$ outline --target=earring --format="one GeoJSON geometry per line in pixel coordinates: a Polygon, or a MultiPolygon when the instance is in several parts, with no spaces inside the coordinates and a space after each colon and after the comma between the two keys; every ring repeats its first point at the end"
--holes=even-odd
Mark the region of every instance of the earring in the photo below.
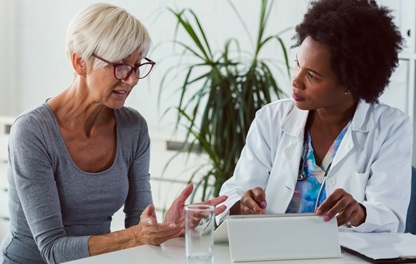
{"type": "Polygon", "coordinates": [[[82,75],[85,79],[86,75],[85,70],[83,69],[82,68],[81,77],[82,75]]]}
{"type": "Polygon", "coordinates": [[[349,95],[349,91],[347,90],[345,90],[344,93],[345,95],[349,95]]]}

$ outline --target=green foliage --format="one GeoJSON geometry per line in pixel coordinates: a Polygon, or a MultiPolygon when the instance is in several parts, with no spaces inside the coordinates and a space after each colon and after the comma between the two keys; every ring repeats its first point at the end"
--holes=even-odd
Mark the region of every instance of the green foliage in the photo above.
{"type": "MultiPolygon", "coordinates": [[[[191,54],[196,62],[189,65],[186,69],[186,76],[180,89],[181,94],[179,103],[176,108],[177,112],[176,126],[185,126],[187,133],[186,138],[189,143],[185,145],[183,151],[190,153],[195,150],[195,146],[200,146],[200,151],[210,157],[208,166],[196,168],[189,181],[196,183],[196,189],[202,191],[202,195],[199,200],[205,200],[217,196],[222,185],[232,175],[237,161],[243,148],[249,127],[255,116],[256,111],[266,104],[283,95],[271,67],[280,68],[276,63],[277,57],[267,61],[259,56],[264,46],[274,41],[283,54],[282,63],[284,72],[286,72],[289,80],[289,65],[286,47],[279,35],[264,36],[265,30],[270,13],[272,3],[268,4],[268,0],[261,0],[258,34],[253,52],[241,52],[238,40],[234,39],[227,40],[222,51],[213,53],[207,36],[196,14],[190,8],[179,11],[170,10],[177,20],[176,30],[183,29],[191,40],[192,46],[175,38],[175,43],[183,48],[183,54],[191,54]],[[245,60],[240,59],[250,53],[250,58],[245,60]]],[[[247,28],[234,5],[228,1],[238,16],[244,27],[247,28]]]]}

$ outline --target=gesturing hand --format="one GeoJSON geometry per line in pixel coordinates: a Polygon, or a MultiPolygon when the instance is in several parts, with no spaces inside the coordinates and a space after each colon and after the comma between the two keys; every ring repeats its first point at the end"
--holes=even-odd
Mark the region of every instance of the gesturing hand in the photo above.
{"type": "Polygon", "coordinates": [[[165,217],[165,222],[175,223],[178,224],[183,225],[184,219],[184,212],[185,202],[192,193],[193,189],[193,184],[191,183],[183,190],[182,191],[180,195],[176,198],[167,211],[165,217]]]}
{"type": "Polygon", "coordinates": [[[182,227],[178,226],[173,223],[157,223],[157,221],[155,213],[155,209],[153,205],[147,206],[141,215],[139,224],[131,228],[134,232],[134,235],[139,244],[147,244],[158,245],[172,238],[179,237],[182,231],[182,227]]]}
{"type": "Polygon", "coordinates": [[[344,225],[351,226],[358,226],[364,222],[366,218],[366,211],[364,206],[359,203],[353,198],[351,194],[342,189],[337,189],[317,208],[316,213],[317,215],[321,215],[325,221],[329,221],[331,219],[336,216],[337,218],[338,226],[344,225]]]}
{"type": "Polygon", "coordinates": [[[266,200],[266,196],[264,190],[260,187],[256,187],[245,192],[242,196],[240,200],[240,214],[265,214],[267,205],[266,200]]]}
{"type": "MultiPolygon", "coordinates": [[[[165,223],[174,223],[184,228],[185,223],[184,222],[184,213],[185,203],[188,198],[191,194],[193,190],[193,185],[192,183],[188,185],[174,201],[168,210],[165,216],[165,223]]],[[[217,207],[216,206],[224,201],[228,198],[225,196],[220,196],[197,204],[206,204],[215,206],[215,215],[222,213],[227,207],[224,205],[217,207]]]]}

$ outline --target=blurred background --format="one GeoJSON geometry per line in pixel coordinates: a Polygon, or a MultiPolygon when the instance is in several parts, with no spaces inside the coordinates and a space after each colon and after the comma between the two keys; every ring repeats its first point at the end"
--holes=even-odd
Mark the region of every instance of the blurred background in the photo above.
{"type": "MultiPolygon", "coordinates": [[[[153,46],[148,56],[157,63],[149,77],[140,81],[129,97],[126,105],[137,109],[148,121],[152,143],[150,172],[155,205],[160,219],[166,206],[170,204],[190,179],[194,167],[205,162],[204,155],[179,155],[166,167],[169,160],[178,153],[173,144],[184,140],[184,131],[175,131],[176,112],[170,109],[178,104],[180,96],[179,90],[187,72],[179,65],[193,58],[178,56],[183,50],[174,43],[177,20],[168,8],[179,11],[185,8],[191,9],[198,17],[204,29],[213,51],[223,48],[225,42],[231,38],[238,39],[241,49],[248,52],[253,51],[258,29],[261,1],[249,0],[243,1],[209,0],[155,0],[149,1],[113,0],[108,2],[124,8],[137,17],[147,28],[152,38],[153,46]],[[246,30],[232,6],[233,3],[244,22],[246,30]]],[[[73,71],[65,53],[65,40],[67,25],[78,10],[98,1],[86,0],[0,0],[0,146],[0,241],[8,227],[7,186],[6,174],[7,166],[7,133],[14,119],[19,113],[42,103],[48,98],[57,94],[69,85],[73,76],[73,71]]],[[[415,48],[416,4],[414,0],[377,0],[380,4],[389,6],[393,11],[395,20],[407,42],[405,48],[400,56],[400,65],[392,77],[391,82],[381,100],[402,110],[414,121],[415,81],[415,68],[416,52],[415,48]]],[[[293,44],[294,27],[301,21],[310,1],[304,0],[276,0],[269,2],[270,17],[264,35],[279,35],[288,50],[289,64],[293,66],[293,60],[296,50],[290,48],[293,44]]],[[[273,71],[284,97],[291,95],[290,77],[278,67],[283,66],[282,51],[275,44],[264,47],[260,56],[275,63],[277,67],[273,71]]],[[[176,38],[185,43],[190,43],[188,35],[179,29],[176,38]]],[[[122,228],[122,214],[115,214],[114,229],[122,228]]]]}

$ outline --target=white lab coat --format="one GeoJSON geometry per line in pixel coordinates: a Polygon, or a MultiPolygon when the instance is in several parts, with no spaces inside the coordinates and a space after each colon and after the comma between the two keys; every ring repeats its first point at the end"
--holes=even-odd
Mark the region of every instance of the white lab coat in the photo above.
{"type": "MultiPolygon", "coordinates": [[[[405,222],[410,196],[411,168],[413,129],[409,117],[397,109],[383,104],[369,104],[364,101],[359,101],[355,114],[335,156],[328,174],[325,186],[327,197],[338,188],[342,188],[349,193],[366,208],[367,217],[365,223],[353,229],[359,232],[403,232],[405,228],[405,222]]],[[[244,148],[233,175],[221,188],[220,195],[228,195],[227,201],[223,203],[229,208],[239,200],[245,191],[258,186],[265,190],[267,205],[266,213],[284,213],[289,205],[296,185],[303,143],[305,125],[309,111],[298,110],[292,99],[283,99],[267,105],[257,112],[256,117],[251,125],[244,148]]],[[[229,212],[227,210],[216,218],[218,222],[222,221],[229,212]]]]}

